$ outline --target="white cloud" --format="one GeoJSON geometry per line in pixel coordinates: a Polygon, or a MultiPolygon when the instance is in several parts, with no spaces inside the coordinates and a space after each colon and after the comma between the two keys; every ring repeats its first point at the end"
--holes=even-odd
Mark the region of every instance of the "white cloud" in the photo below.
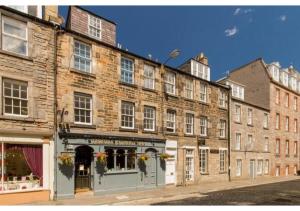
{"type": "Polygon", "coordinates": [[[238,15],[240,13],[241,9],[240,8],[236,8],[233,15],[238,15]]]}
{"type": "Polygon", "coordinates": [[[284,22],[285,20],[286,22],[287,16],[286,15],[282,15],[279,17],[280,21],[284,22]]]}
{"type": "Polygon", "coordinates": [[[229,37],[233,36],[238,33],[238,30],[236,26],[234,26],[234,27],[230,29],[231,28],[229,28],[224,31],[225,35],[225,36],[229,37]]]}
{"type": "Polygon", "coordinates": [[[252,13],[254,10],[250,8],[245,9],[237,8],[236,8],[233,14],[234,15],[245,14],[252,13]]]}

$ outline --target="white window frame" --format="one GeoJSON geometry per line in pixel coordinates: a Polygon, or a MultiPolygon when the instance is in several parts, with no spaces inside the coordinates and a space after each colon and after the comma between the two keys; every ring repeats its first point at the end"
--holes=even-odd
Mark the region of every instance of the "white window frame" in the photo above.
{"type": "Polygon", "coordinates": [[[266,113],[264,113],[264,119],[263,126],[264,128],[268,128],[269,126],[269,115],[266,113]]]}
{"type": "Polygon", "coordinates": [[[200,101],[206,103],[207,101],[207,84],[203,83],[200,82],[200,101]]]}
{"type": "Polygon", "coordinates": [[[126,57],[122,56],[121,59],[121,82],[129,84],[134,84],[135,79],[134,76],[134,60],[130,59],[126,57]],[[130,70],[125,67],[125,65],[123,68],[123,60],[124,62],[126,61],[130,63],[131,63],[131,65],[132,69],[130,70]],[[132,80],[133,81],[129,81],[130,75],[132,80]]]}
{"type": "Polygon", "coordinates": [[[102,38],[102,20],[100,18],[90,15],[88,15],[88,32],[89,36],[96,38],[101,40],[102,38]],[[91,33],[90,28],[93,28],[95,30],[99,30],[99,37],[97,36],[95,36],[91,33]],[[94,20],[96,23],[96,25],[98,20],[99,22],[99,28],[95,27],[97,26],[91,25],[91,20],[92,18],[96,19],[94,20]]]}
{"type": "Polygon", "coordinates": [[[2,104],[3,102],[2,108],[3,114],[7,116],[28,117],[29,115],[29,108],[28,87],[28,83],[23,81],[13,80],[14,79],[3,78],[2,83],[2,104]],[[5,98],[8,98],[12,100],[12,113],[6,113],[5,110],[5,98]],[[20,114],[14,114],[13,109],[13,101],[14,99],[20,101],[19,104],[20,110],[20,114]],[[5,82],[10,84],[11,86],[11,94],[13,95],[7,96],[5,94],[5,88],[4,84],[5,82]],[[27,103],[27,115],[22,115],[21,109],[22,111],[21,101],[26,101],[27,103]],[[13,84],[18,85],[19,95],[20,97],[14,97],[12,91],[13,93],[13,84]],[[21,98],[21,92],[20,86],[26,86],[26,98],[21,98]]]}
{"type": "Polygon", "coordinates": [[[293,153],[295,157],[298,155],[298,142],[296,141],[294,141],[294,153],[293,153]]]}
{"type": "Polygon", "coordinates": [[[267,174],[269,174],[269,159],[266,159],[265,162],[264,168],[264,172],[265,176],[267,174]]]}
{"type": "MultiPolygon", "coordinates": [[[[92,96],[88,94],[81,93],[75,92],[74,95],[74,122],[75,124],[92,125],[93,119],[93,105],[92,96]],[[77,109],[78,110],[82,110],[86,112],[90,112],[90,122],[86,122],[76,121],[75,118],[76,114],[75,110],[77,109]],[[85,103],[85,108],[81,108],[80,105],[80,99],[79,102],[79,107],[76,107],[75,102],[76,97],[88,99],[90,100],[90,108],[86,108],[86,104],[85,103]]],[[[86,117],[85,118],[86,120],[86,117]]]]}
{"type": "Polygon", "coordinates": [[[248,116],[247,121],[248,125],[253,125],[253,110],[250,108],[248,108],[248,113],[247,118],[248,116]]]}
{"type": "Polygon", "coordinates": [[[235,150],[241,150],[241,133],[235,133],[235,150]]]}
{"type": "Polygon", "coordinates": [[[175,133],[176,131],[176,112],[177,111],[168,109],[167,111],[166,126],[167,132],[171,133],[175,133]],[[169,123],[170,123],[174,126],[173,127],[169,127],[168,124],[169,123]]]}
{"type": "Polygon", "coordinates": [[[193,94],[194,96],[194,92],[193,85],[194,87],[193,81],[192,79],[185,79],[184,94],[185,97],[189,99],[193,99],[194,98],[193,94]]]}
{"type": "Polygon", "coordinates": [[[221,173],[226,172],[227,172],[227,149],[221,149],[220,147],[219,152],[219,160],[220,158],[219,162],[220,160],[219,166],[220,164],[220,169],[219,169],[221,173]]]}
{"type": "Polygon", "coordinates": [[[299,110],[297,109],[298,107],[298,98],[296,97],[294,97],[294,111],[295,111],[299,110]]]}
{"type": "Polygon", "coordinates": [[[21,22],[23,21],[18,21],[8,17],[4,16],[2,16],[2,31],[1,38],[2,42],[1,46],[3,50],[14,53],[19,55],[28,56],[28,28],[27,23],[21,22]],[[4,36],[6,36],[26,42],[26,52],[25,54],[21,54],[13,51],[8,51],[10,50],[6,49],[5,48],[4,36]],[[5,32],[4,29],[4,24],[6,20],[8,23],[13,25],[14,23],[18,25],[22,25],[25,26],[25,33],[26,37],[25,38],[21,37],[11,34],[5,32]]]}
{"type": "Polygon", "coordinates": [[[269,152],[269,139],[270,138],[266,137],[264,139],[264,150],[265,152],[269,152]]]}
{"type": "Polygon", "coordinates": [[[290,152],[290,148],[289,144],[290,146],[289,140],[286,140],[285,143],[285,155],[288,156],[289,156],[290,152]]]}
{"type": "Polygon", "coordinates": [[[150,65],[145,64],[144,67],[144,86],[145,88],[154,90],[155,88],[155,67],[150,65]],[[149,76],[151,75],[151,72],[153,77],[149,76]]]}
{"type": "Polygon", "coordinates": [[[144,130],[147,131],[155,131],[156,121],[156,109],[154,107],[148,106],[144,106],[144,130]],[[152,121],[152,128],[146,128],[145,120],[146,121],[148,121],[148,123],[152,121]],[[152,112],[147,112],[147,114],[153,115],[153,117],[151,117],[148,115],[147,117],[146,113],[147,109],[148,110],[152,112]],[[152,114],[150,113],[153,112],[152,114]]]}
{"type": "Polygon", "coordinates": [[[263,173],[263,160],[262,159],[258,159],[257,162],[257,175],[262,175],[263,173]]]}
{"type": "Polygon", "coordinates": [[[200,174],[208,174],[208,160],[209,148],[207,147],[199,147],[199,162],[200,174]],[[204,164],[204,168],[203,166],[202,164],[204,164]],[[204,158],[204,162],[203,160],[204,158]]]}
{"type": "Polygon", "coordinates": [[[241,105],[235,104],[235,121],[239,123],[241,123],[241,105]]]}
{"type": "Polygon", "coordinates": [[[135,127],[135,103],[126,101],[121,101],[121,113],[120,111],[121,115],[121,128],[128,129],[134,129],[135,127]],[[132,118],[132,127],[123,126],[122,123],[123,122],[122,119],[123,115],[124,116],[131,118],[132,118]],[[125,113],[127,114],[123,114],[122,111],[123,109],[122,108],[123,104],[124,106],[125,104],[133,106],[131,107],[132,109],[132,115],[125,113]]]}
{"type": "Polygon", "coordinates": [[[222,120],[221,118],[220,122],[219,137],[222,138],[226,138],[226,120],[222,120]]]}
{"type": "Polygon", "coordinates": [[[195,76],[209,81],[210,79],[210,68],[207,66],[199,62],[192,60],[191,61],[191,74],[195,76]]]}
{"type": "Polygon", "coordinates": [[[177,94],[175,93],[176,87],[176,74],[172,72],[166,72],[165,75],[165,92],[169,94],[173,95],[177,94]]]}
{"type": "Polygon", "coordinates": [[[205,136],[203,137],[207,136],[208,121],[207,117],[203,116],[201,116],[200,119],[200,136],[205,136]]]}
{"type": "Polygon", "coordinates": [[[227,97],[226,92],[225,92],[221,90],[219,90],[219,107],[224,108],[228,107],[226,106],[227,102],[227,97]]]}
{"type": "Polygon", "coordinates": [[[275,153],[276,155],[280,155],[280,146],[281,142],[280,144],[280,139],[276,139],[275,144],[275,153]]]}
{"type": "Polygon", "coordinates": [[[186,113],[185,120],[186,120],[185,123],[185,133],[189,135],[193,135],[194,133],[194,114],[190,113],[186,113]],[[190,126],[190,131],[188,131],[188,129],[190,126]]]}
{"type": "Polygon", "coordinates": [[[289,105],[289,94],[287,93],[285,93],[285,107],[287,107],[288,109],[289,105]]]}
{"type": "MultiPolygon", "coordinates": [[[[80,71],[83,72],[91,73],[92,71],[92,54],[91,50],[92,50],[91,46],[80,41],[76,40],[74,40],[74,44],[73,57],[73,66],[75,69],[80,71]],[[75,48],[77,42],[79,45],[79,52],[81,48],[80,46],[84,46],[86,50],[87,46],[89,49],[89,53],[90,57],[85,56],[78,54],[75,53],[75,48]],[[82,60],[89,61],[90,63],[89,68],[87,71],[86,68],[87,70],[86,66],[86,62],[85,64],[85,68],[83,69],[80,68],[82,66],[80,65],[79,66],[79,68],[78,68],[75,67],[75,57],[78,57],[80,61],[81,59],[82,60]]],[[[79,64],[81,63],[79,61],[79,64]]]]}
{"type": "Polygon", "coordinates": [[[193,181],[194,179],[194,149],[187,148],[186,150],[185,157],[186,155],[185,164],[185,180],[188,181],[193,181]]]}
{"type": "Polygon", "coordinates": [[[242,177],[242,159],[237,159],[236,162],[236,176],[240,177],[241,175],[242,177]]]}
{"type": "Polygon", "coordinates": [[[253,148],[254,143],[253,139],[253,135],[252,134],[248,134],[247,137],[247,148],[246,146],[247,150],[252,150],[253,148]]]}
{"type": "Polygon", "coordinates": [[[298,129],[298,119],[294,119],[294,132],[297,133],[298,129]]]}
{"type": "Polygon", "coordinates": [[[275,129],[280,129],[280,114],[278,113],[276,113],[275,119],[276,117],[275,122],[276,120],[275,125],[275,129]]]}
{"type": "Polygon", "coordinates": [[[289,131],[289,116],[286,116],[285,126],[285,130],[288,131],[289,131]]]}

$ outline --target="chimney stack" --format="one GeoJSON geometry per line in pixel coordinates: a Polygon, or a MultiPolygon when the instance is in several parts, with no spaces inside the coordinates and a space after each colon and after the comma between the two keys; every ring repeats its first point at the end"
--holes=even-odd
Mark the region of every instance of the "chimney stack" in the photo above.
{"type": "Polygon", "coordinates": [[[198,56],[197,55],[195,59],[197,60],[197,61],[206,65],[208,65],[208,59],[204,54],[202,51],[198,56]]]}
{"type": "Polygon", "coordinates": [[[49,5],[45,5],[47,6],[44,6],[44,15],[43,19],[47,21],[53,22],[60,25],[61,24],[65,21],[64,20],[58,13],[58,6],[52,5],[53,6],[49,5]]]}

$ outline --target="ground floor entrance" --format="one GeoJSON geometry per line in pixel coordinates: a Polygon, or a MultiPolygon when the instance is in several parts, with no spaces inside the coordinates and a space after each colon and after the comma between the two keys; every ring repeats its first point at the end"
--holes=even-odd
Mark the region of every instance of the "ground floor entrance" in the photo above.
{"type": "Polygon", "coordinates": [[[79,192],[88,191],[92,189],[91,176],[92,178],[92,170],[91,165],[93,158],[93,150],[91,147],[84,145],[86,146],[80,146],[76,148],[75,153],[75,193],[79,192]]]}

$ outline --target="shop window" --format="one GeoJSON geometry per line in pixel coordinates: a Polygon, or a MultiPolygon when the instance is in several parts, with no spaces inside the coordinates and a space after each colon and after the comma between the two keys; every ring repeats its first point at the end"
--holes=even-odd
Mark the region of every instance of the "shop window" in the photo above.
{"type": "Polygon", "coordinates": [[[38,189],[42,187],[43,171],[43,167],[42,165],[43,161],[42,146],[37,145],[33,145],[9,144],[0,143],[0,162],[1,160],[0,169],[0,176],[1,180],[0,187],[0,192],[5,192],[22,190],[33,189],[38,189]]]}
{"type": "Polygon", "coordinates": [[[119,171],[124,171],[125,169],[125,153],[124,149],[119,149],[115,152],[117,152],[116,157],[116,170],[119,171]]]}
{"type": "Polygon", "coordinates": [[[107,155],[107,172],[119,171],[134,170],[136,167],[136,149],[116,148],[108,148],[104,150],[107,155]]]}

